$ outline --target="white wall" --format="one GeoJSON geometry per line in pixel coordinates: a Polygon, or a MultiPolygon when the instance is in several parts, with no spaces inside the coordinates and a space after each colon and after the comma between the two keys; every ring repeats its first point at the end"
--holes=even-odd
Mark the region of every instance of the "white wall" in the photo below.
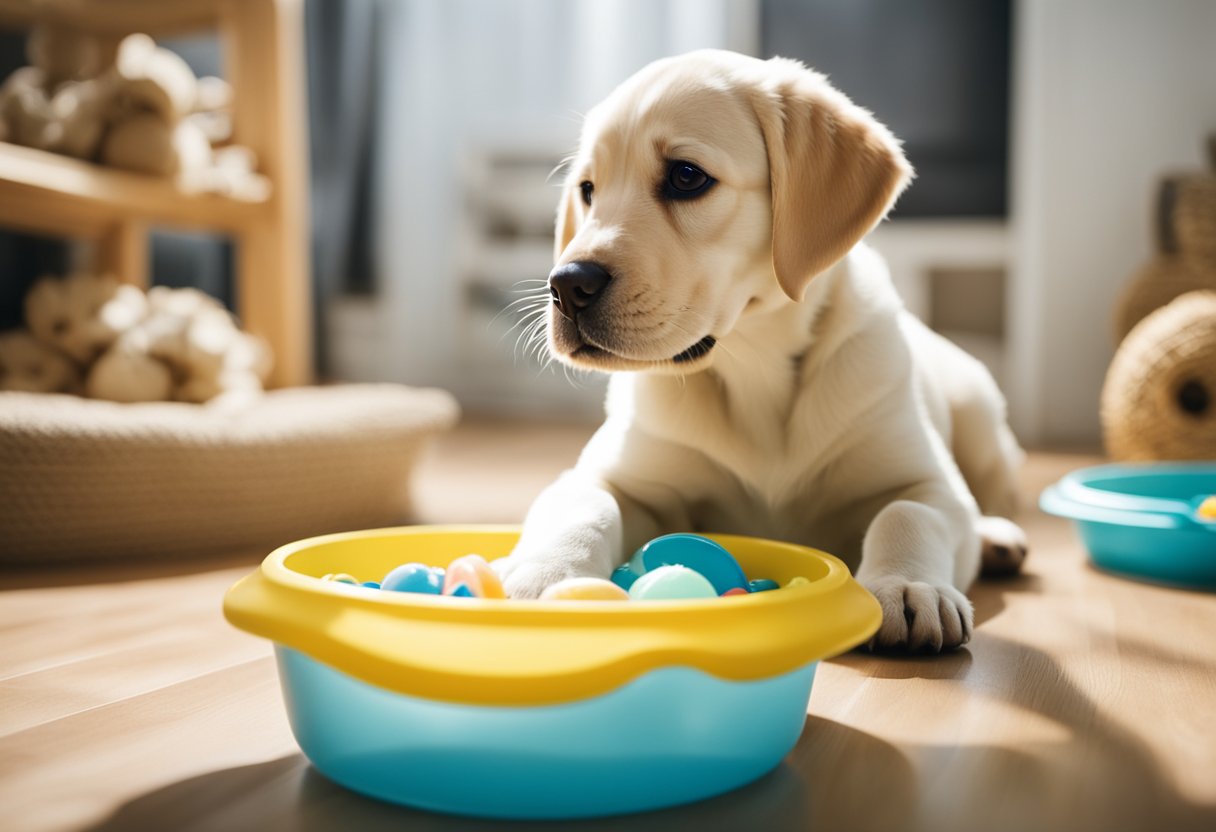
{"type": "MultiPolygon", "coordinates": [[[[1095,444],[1099,438],[1097,407],[1102,380],[1112,352],[1110,324],[1114,296],[1151,252],[1151,208],[1157,179],[1168,171],[1201,167],[1203,136],[1216,129],[1216,0],[1021,0],[1016,7],[1011,272],[1008,302],[1007,386],[1015,428],[1026,444],[1095,444]]],[[[348,340],[341,376],[452,386],[464,378],[474,383],[454,325],[462,313],[458,269],[461,169],[470,141],[539,137],[573,147],[581,112],[650,58],[711,44],[746,49],[756,36],[756,0],[514,0],[510,2],[410,0],[390,4],[387,78],[380,123],[387,147],[378,169],[377,249],[381,291],[377,302],[336,309],[336,341],[348,340]]]]}
{"type": "MultiPolygon", "coordinates": [[[[576,147],[581,115],[637,69],[658,57],[708,46],[753,49],[759,21],[754,0],[403,0],[386,5],[384,82],[378,124],[384,150],[376,163],[376,231],[377,303],[340,303],[331,311],[336,373],[346,379],[382,379],[443,386],[472,403],[478,394],[473,356],[460,339],[464,286],[459,283],[462,222],[466,213],[462,190],[470,150],[481,146],[529,143],[566,152],[576,147]]],[[[599,392],[584,393],[584,406],[599,411],[599,392]]],[[[548,263],[534,277],[546,277],[548,263]]],[[[553,183],[554,208],[560,192],[553,183]]]]}
{"type": "Polygon", "coordinates": [[[1111,324],[1115,296],[1133,272],[1152,254],[1151,215],[1157,180],[1165,172],[1202,168],[1204,136],[1216,130],[1216,1],[1195,0],[1022,0],[1016,8],[1013,200],[1014,268],[1010,288],[1010,400],[1014,426],[1025,443],[1090,445],[1099,441],[1098,402],[1105,371],[1113,351],[1111,324]]]}

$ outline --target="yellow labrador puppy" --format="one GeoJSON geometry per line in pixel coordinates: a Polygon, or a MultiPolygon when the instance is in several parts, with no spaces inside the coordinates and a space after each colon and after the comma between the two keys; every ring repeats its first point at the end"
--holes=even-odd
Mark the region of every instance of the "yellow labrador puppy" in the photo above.
{"type": "Polygon", "coordinates": [[[881,220],[912,175],[897,140],[868,113],[798,62],[704,51],[655,62],[630,78],[589,114],[558,211],[555,268],[549,278],[548,338],[553,355],[574,367],[612,372],[606,420],[572,469],[542,493],[531,508],[517,549],[498,566],[511,596],[533,597],[555,582],[573,576],[606,576],[643,542],[664,532],[691,530],[768,536],[812,545],[841,556],[881,603],[885,616],[874,646],[934,651],[958,647],[969,639],[973,612],[965,593],[985,557],[995,569],[1016,569],[1026,551],[1023,533],[1004,517],[1013,510],[1020,449],[1005,423],[1003,398],[982,364],[934,334],[903,309],[881,258],[859,241],[881,220]]]}

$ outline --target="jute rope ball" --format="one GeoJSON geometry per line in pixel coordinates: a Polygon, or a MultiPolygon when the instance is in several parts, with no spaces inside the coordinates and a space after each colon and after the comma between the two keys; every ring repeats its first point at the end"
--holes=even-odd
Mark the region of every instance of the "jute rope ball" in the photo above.
{"type": "Polygon", "coordinates": [[[1101,399],[1101,418],[1107,452],[1115,461],[1216,459],[1216,291],[1195,291],[1186,293],[1146,317],[1135,326],[1120,345],[1108,371],[1101,399]]]}

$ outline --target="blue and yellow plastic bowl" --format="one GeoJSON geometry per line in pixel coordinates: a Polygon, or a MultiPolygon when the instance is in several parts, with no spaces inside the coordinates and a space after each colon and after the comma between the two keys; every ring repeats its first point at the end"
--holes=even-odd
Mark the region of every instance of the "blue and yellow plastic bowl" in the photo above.
{"type": "Polygon", "coordinates": [[[289,720],[300,747],[322,774],[356,791],[393,802],[442,812],[497,818],[577,818],[641,811],[702,799],[743,785],[772,770],[795,745],[802,731],[817,662],[867,641],[879,627],[880,607],[835,557],[805,547],[751,538],[716,536],[751,576],[777,579],[781,590],[708,600],[633,602],[486,600],[407,594],[319,580],[326,573],[346,572],[368,581],[409,560],[441,566],[472,551],[491,559],[508,554],[519,535],[515,529],[410,527],[325,536],[289,544],[270,554],[257,571],[235,584],[225,597],[224,613],[233,625],[274,642],[289,720]],[[798,575],[809,582],[783,586],[798,575]]]}
{"type": "Polygon", "coordinates": [[[1040,498],[1040,506],[1045,512],[1073,519],[1095,565],[1135,579],[1216,590],[1216,520],[1205,518],[1200,508],[1206,498],[1216,495],[1216,463],[1146,463],[1104,465],[1076,470],[1045,490],[1040,498]]]}

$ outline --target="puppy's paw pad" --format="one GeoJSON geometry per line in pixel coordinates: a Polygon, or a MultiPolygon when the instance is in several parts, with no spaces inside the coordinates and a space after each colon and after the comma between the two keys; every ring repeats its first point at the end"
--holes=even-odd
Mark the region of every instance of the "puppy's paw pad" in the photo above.
{"type": "Polygon", "coordinates": [[[964,595],[951,585],[938,585],[895,578],[886,578],[865,583],[867,588],[878,600],[882,609],[883,620],[879,630],[870,643],[870,650],[890,650],[937,653],[958,648],[970,640],[973,618],[972,605],[964,595]]]}
{"type": "Polygon", "coordinates": [[[1028,553],[1028,542],[1024,531],[1017,525],[1011,521],[1001,517],[985,516],[978,521],[976,527],[981,539],[981,571],[984,576],[1006,576],[1020,573],[1028,553]]]}

